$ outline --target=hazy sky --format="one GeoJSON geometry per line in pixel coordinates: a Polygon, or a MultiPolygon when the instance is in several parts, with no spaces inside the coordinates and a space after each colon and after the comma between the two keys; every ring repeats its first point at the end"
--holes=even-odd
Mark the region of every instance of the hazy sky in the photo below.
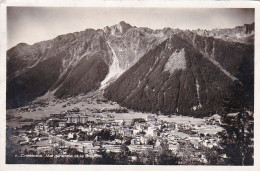
{"type": "Polygon", "coordinates": [[[252,23],[254,20],[254,9],[220,9],[214,8],[210,9],[178,8],[104,8],[80,8],[32,7],[8,7],[7,12],[7,33],[8,49],[19,43],[23,42],[28,44],[32,44],[37,42],[54,38],[59,35],[77,31],[82,31],[88,28],[93,28],[95,29],[116,24],[123,20],[133,26],[141,27],[148,27],[154,29],[160,29],[167,27],[185,29],[195,29],[199,28],[203,29],[224,28],[230,28],[247,23],[252,23]]]}

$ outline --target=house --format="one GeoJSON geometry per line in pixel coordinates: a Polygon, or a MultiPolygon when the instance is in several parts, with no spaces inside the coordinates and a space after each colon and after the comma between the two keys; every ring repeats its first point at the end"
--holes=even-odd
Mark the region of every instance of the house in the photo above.
{"type": "Polygon", "coordinates": [[[116,130],[111,130],[111,135],[113,136],[118,134],[118,131],[116,130]]]}
{"type": "Polygon", "coordinates": [[[123,136],[131,137],[133,134],[133,130],[132,130],[129,129],[125,130],[123,134],[125,135],[123,136]]]}
{"type": "Polygon", "coordinates": [[[133,131],[133,135],[135,135],[140,132],[139,130],[135,129],[133,131]]]}
{"type": "Polygon", "coordinates": [[[153,127],[148,127],[148,129],[146,133],[148,134],[146,135],[154,136],[158,136],[159,134],[159,130],[158,132],[157,128],[153,127]]]}
{"type": "Polygon", "coordinates": [[[140,140],[141,144],[148,144],[148,139],[146,137],[142,136],[141,135],[140,140]]]}
{"type": "Polygon", "coordinates": [[[44,125],[41,123],[37,123],[39,124],[35,125],[35,131],[43,131],[44,129],[44,125]]]}
{"type": "Polygon", "coordinates": [[[66,122],[60,122],[58,123],[59,127],[66,127],[66,122]]]}
{"type": "Polygon", "coordinates": [[[125,123],[125,121],[123,119],[119,119],[114,121],[120,125],[124,125],[125,123]]]}
{"type": "Polygon", "coordinates": [[[195,140],[191,140],[189,141],[193,144],[194,148],[199,149],[199,142],[195,140]]]}
{"type": "Polygon", "coordinates": [[[177,151],[179,147],[179,145],[177,144],[169,144],[169,150],[171,150],[173,152],[177,152],[177,151]]]}
{"type": "Polygon", "coordinates": [[[84,124],[87,123],[88,119],[89,118],[85,115],[79,114],[71,114],[73,115],[68,115],[66,116],[67,120],[67,123],[80,123],[84,124]]]}
{"type": "Polygon", "coordinates": [[[95,121],[95,123],[99,124],[103,122],[102,121],[100,118],[96,118],[95,121]]]}
{"type": "Polygon", "coordinates": [[[86,146],[88,147],[84,148],[85,154],[96,154],[96,153],[99,149],[101,147],[97,146],[86,146]]]}
{"type": "Polygon", "coordinates": [[[68,139],[73,139],[74,135],[74,133],[68,133],[68,139]]]}
{"type": "Polygon", "coordinates": [[[60,119],[65,117],[66,113],[64,112],[62,112],[58,114],[50,114],[50,117],[53,118],[59,118],[60,119]]]}
{"type": "Polygon", "coordinates": [[[86,157],[91,158],[102,158],[102,155],[97,154],[93,153],[89,153],[91,154],[85,154],[86,157]]]}
{"type": "Polygon", "coordinates": [[[135,145],[136,144],[136,140],[135,139],[131,139],[131,145],[135,145]]]}
{"type": "Polygon", "coordinates": [[[156,120],[155,116],[149,115],[147,117],[147,121],[150,122],[156,121],[156,120]]]}
{"type": "Polygon", "coordinates": [[[129,145],[128,147],[131,152],[135,152],[140,153],[146,151],[147,149],[151,149],[154,147],[151,145],[129,145]]]}
{"type": "Polygon", "coordinates": [[[137,160],[137,156],[130,156],[131,161],[136,161],[137,160]]]}
{"type": "Polygon", "coordinates": [[[161,142],[157,139],[155,143],[155,147],[159,147],[161,144],[161,142]]]}
{"type": "Polygon", "coordinates": [[[123,150],[121,150],[121,145],[113,145],[107,144],[109,145],[102,145],[103,148],[106,149],[106,152],[110,152],[119,153],[123,150]]]}
{"type": "Polygon", "coordinates": [[[49,129],[49,126],[48,125],[44,125],[44,130],[46,133],[49,129]]]}
{"type": "Polygon", "coordinates": [[[136,127],[136,128],[138,131],[139,132],[143,132],[145,130],[145,126],[141,124],[138,124],[136,127]]]}
{"type": "Polygon", "coordinates": [[[189,138],[191,140],[195,140],[199,141],[200,139],[199,135],[193,134],[194,135],[190,135],[189,138]]]}
{"type": "Polygon", "coordinates": [[[71,110],[69,111],[72,112],[76,113],[80,112],[80,109],[77,107],[75,107],[71,110]]]}
{"type": "Polygon", "coordinates": [[[203,143],[203,145],[209,148],[212,148],[213,146],[213,144],[209,141],[208,140],[204,140],[203,143]]]}

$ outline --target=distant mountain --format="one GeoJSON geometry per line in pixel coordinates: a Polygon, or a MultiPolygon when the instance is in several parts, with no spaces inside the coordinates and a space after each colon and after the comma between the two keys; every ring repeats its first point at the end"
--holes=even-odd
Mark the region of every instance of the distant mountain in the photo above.
{"type": "Polygon", "coordinates": [[[177,113],[196,116],[204,116],[216,112],[221,112],[224,99],[229,96],[233,85],[237,84],[243,87],[245,99],[248,103],[253,103],[254,69],[254,43],[251,39],[254,34],[254,25],[239,26],[233,29],[223,29],[208,31],[197,30],[192,31],[167,28],[160,30],[154,30],[147,28],[140,28],[134,27],[122,21],[118,24],[98,30],[88,29],[84,31],[59,36],[54,39],[30,45],[22,43],[7,51],[7,107],[12,108],[24,105],[38,97],[48,93],[52,93],[59,98],[81,94],[100,89],[104,91],[104,97],[117,102],[123,106],[139,111],[167,113],[177,113]]]}
{"type": "Polygon", "coordinates": [[[238,42],[248,44],[254,44],[254,23],[250,24],[245,24],[242,26],[238,26],[234,28],[222,29],[214,29],[210,31],[206,30],[201,30],[199,29],[195,31],[194,32],[202,36],[204,36],[218,38],[228,41],[233,42],[238,42]]]}

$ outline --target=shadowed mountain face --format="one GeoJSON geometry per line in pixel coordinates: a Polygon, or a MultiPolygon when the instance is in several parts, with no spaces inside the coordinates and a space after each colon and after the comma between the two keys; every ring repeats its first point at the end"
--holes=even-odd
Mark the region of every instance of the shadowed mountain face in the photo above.
{"type": "MultiPolygon", "coordinates": [[[[198,48],[198,42],[192,43],[182,38],[177,34],[166,40],[143,56],[138,62],[107,88],[104,95],[109,99],[116,101],[124,106],[137,110],[167,113],[180,113],[190,115],[204,116],[210,113],[221,112],[224,99],[228,96],[230,90],[227,88],[236,82],[245,85],[251,84],[247,95],[253,97],[253,47],[239,44],[236,45],[238,47],[242,46],[244,53],[241,54],[242,50],[232,49],[235,45],[218,40],[220,45],[233,51],[222,51],[223,59],[215,52],[208,54],[198,48]],[[221,60],[230,60],[231,64],[228,65],[221,60]],[[236,58],[232,54],[239,55],[236,58]],[[247,64],[243,63],[246,59],[247,64]],[[245,69],[246,73],[241,71],[245,69]],[[224,63],[222,67],[221,63],[224,63]]],[[[215,48],[218,49],[217,44],[215,48]]]]}
{"type": "Polygon", "coordinates": [[[166,28],[162,30],[152,30],[148,28],[137,28],[121,21],[119,24],[99,30],[88,29],[84,31],[60,36],[52,40],[37,43],[33,45],[19,44],[7,52],[7,107],[12,108],[24,105],[38,97],[50,92],[59,98],[81,94],[100,89],[104,90],[104,96],[108,99],[117,102],[123,106],[139,111],[154,112],[159,112],[167,114],[176,113],[195,116],[205,116],[211,113],[221,112],[224,100],[230,95],[231,87],[235,84],[243,87],[243,93],[247,103],[253,104],[254,70],[254,44],[247,42],[242,42],[254,36],[253,26],[249,25],[241,26],[234,29],[226,29],[205,32],[195,31],[182,31],[178,29],[166,28]],[[227,36],[222,37],[218,35],[238,35],[235,39],[227,41],[227,36]]]}

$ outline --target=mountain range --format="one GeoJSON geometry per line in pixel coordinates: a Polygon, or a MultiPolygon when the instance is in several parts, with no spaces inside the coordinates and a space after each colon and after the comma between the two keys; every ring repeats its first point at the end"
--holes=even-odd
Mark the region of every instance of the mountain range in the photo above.
{"type": "Polygon", "coordinates": [[[135,27],[123,21],[115,25],[101,29],[90,29],[58,36],[53,39],[29,45],[21,43],[7,51],[7,108],[16,108],[27,104],[35,99],[48,93],[54,94],[55,98],[61,98],[83,94],[93,91],[100,90],[106,99],[117,102],[122,106],[138,111],[168,114],[178,113],[184,115],[203,116],[222,111],[224,102],[232,93],[232,87],[239,86],[243,88],[243,96],[246,103],[253,104],[254,94],[254,23],[236,27],[232,29],[196,30],[184,30],[168,28],[154,30],[144,27],[135,27]]]}

